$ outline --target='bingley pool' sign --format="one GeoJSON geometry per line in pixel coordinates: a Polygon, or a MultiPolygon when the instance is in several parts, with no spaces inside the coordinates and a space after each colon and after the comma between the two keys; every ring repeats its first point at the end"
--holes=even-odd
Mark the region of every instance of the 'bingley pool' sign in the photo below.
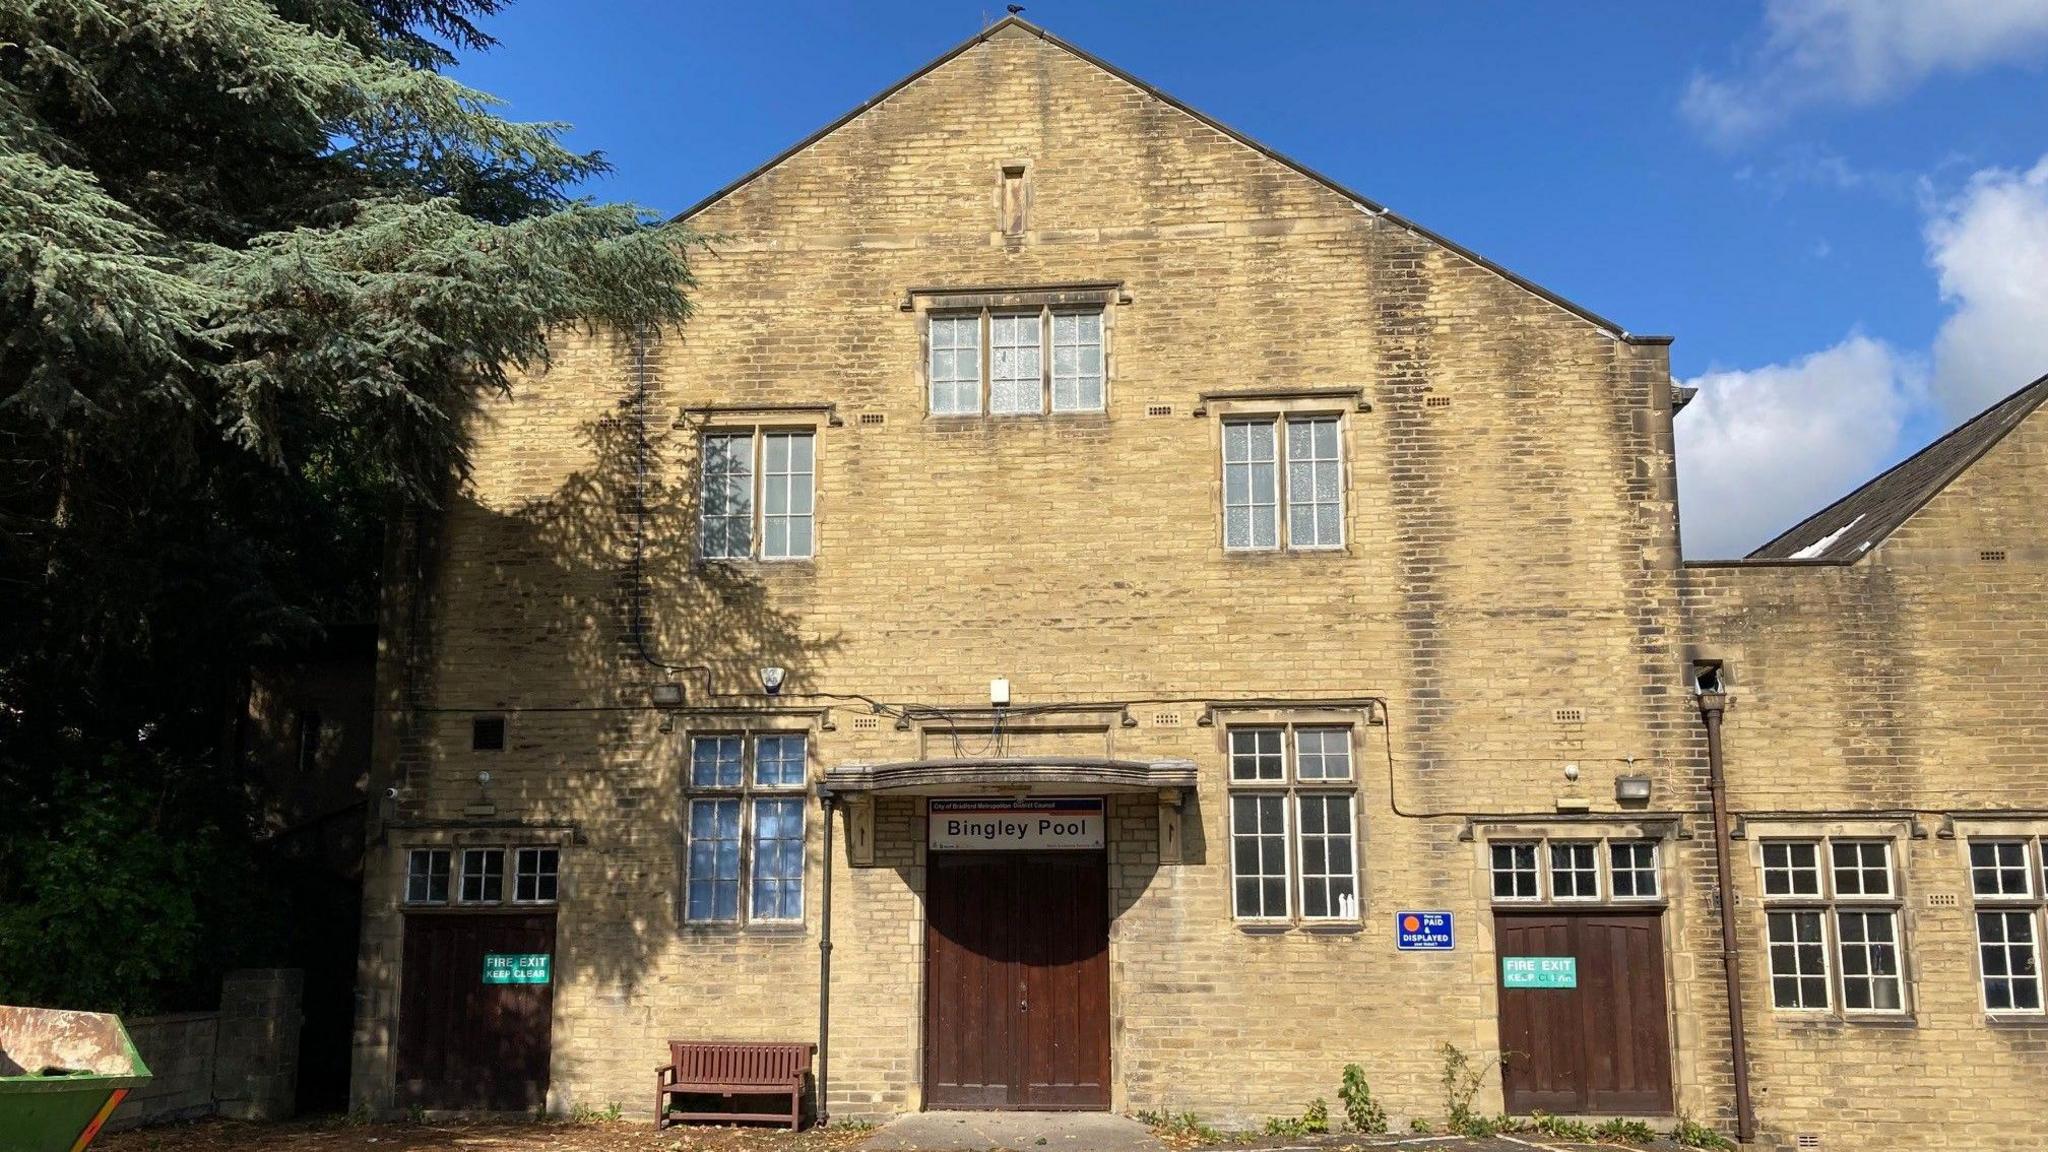
{"type": "Polygon", "coordinates": [[[929,802],[928,847],[934,851],[1101,849],[1104,845],[1104,801],[1099,798],[1028,797],[1020,799],[934,799],[929,802]]]}

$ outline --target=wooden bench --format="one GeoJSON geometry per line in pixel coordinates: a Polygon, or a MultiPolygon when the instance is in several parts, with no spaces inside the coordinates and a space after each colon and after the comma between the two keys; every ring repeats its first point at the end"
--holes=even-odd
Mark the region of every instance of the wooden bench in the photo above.
{"type": "Polygon", "coordinates": [[[807,1043],[697,1042],[670,1040],[670,1062],[657,1068],[656,1118],[658,1131],[679,1120],[787,1122],[793,1132],[801,1125],[801,1100],[815,1045],[807,1043]],[[672,1097],[683,1095],[721,1096],[730,1108],[737,1097],[783,1096],[788,1095],[788,1111],[748,1112],[730,1110],[713,1112],[670,1111],[672,1097]]]}

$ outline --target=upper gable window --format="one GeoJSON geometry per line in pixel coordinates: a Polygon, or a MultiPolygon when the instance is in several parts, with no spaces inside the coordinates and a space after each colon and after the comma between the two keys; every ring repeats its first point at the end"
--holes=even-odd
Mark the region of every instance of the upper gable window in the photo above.
{"type": "Polygon", "coordinates": [[[1028,310],[985,309],[974,313],[933,314],[929,319],[929,411],[939,416],[1009,415],[1102,411],[1106,407],[1102,310],[1068,310],[1047,306],[1028,310]]]}
{"type": "Polygon", "coordinates": [[[1331,415],[1289,415],[1284,421],[1274,417],[1231,419],[1223,423],[1224,546],[1232,551],[1337,549],[1343,547],[1342,474],[1338,417],[1331,415]]]}

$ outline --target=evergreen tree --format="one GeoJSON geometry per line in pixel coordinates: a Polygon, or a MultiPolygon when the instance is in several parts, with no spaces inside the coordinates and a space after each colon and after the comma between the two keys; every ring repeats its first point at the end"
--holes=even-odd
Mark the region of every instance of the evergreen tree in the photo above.
{"type": "Polygon", "coordinates": [[[492,100],[443,74],[455,52],[490,46],[476,24],[505,0],[0,0],[0,1001],[141,1009],[174,999],[262,947],[268,909],[228,729],[250,661],[316,634],[327,622],[369,619],[385,511],[399,501],[431,502],[463,463],[462,416],[478,398],[508,387],[508,372],[546,364],[548,330],[563,324],[675,325],[687,316],[689,236],[637,208],[580,201],[573,191],[605,162],[562,145],[563,125],[511,123],[492,100]]]}

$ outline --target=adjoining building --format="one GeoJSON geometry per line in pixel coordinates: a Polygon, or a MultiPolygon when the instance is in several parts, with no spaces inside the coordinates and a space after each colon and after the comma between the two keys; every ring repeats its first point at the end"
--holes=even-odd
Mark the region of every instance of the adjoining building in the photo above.
{"type": "Polygon", "coordinates": [[[2042,707],[2044,383],[2037,383],[1746,561],[1704,566],[1680,560],[1667,338],[1631,333],[1257,144],[1031,25],[1006,19],[685,214],[705,236],[694,318],[681,333],[563,333],[552,367],[476,413],[470,476],[393,537],[380,682],[377,812],[368,855],[354,1098],[372,1109],[648,1108],[648,1075],[670,1039],[819,1042],[820,1110],[838,1119],[928,1108],[1168,1109],[1226,1123],[1299,1112],[1357,1062],[1395,1116],[1442,1117],[1445,1046],[1487,1071],[1478,1109],[1699,1119],[1775,1146],[1866,1137],[1897,1116],[1928,1146],[1992,1147],[2008,1116],[2048,1093],[2038,967],[2048,810],[2048,708],[2042,707]]]}

